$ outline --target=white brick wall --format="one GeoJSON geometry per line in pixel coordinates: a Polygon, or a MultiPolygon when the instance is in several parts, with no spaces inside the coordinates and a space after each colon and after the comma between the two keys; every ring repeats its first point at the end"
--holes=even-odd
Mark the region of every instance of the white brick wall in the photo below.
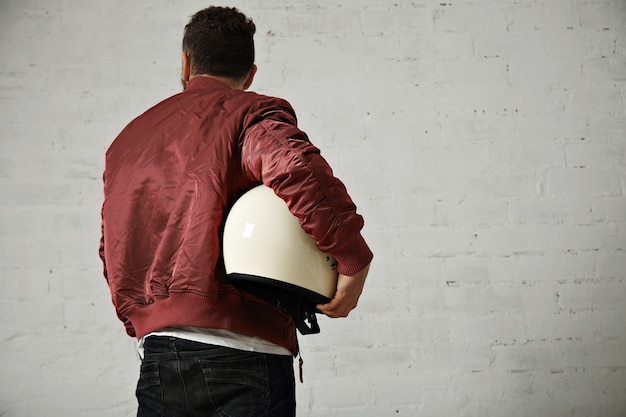
{"type": "MultiPolygon", "coordinates": [[[[346,320],[321,319],[322,334],[301,338],[306,383],[297,387],[299,416],[363,416],[624,417],[626,413],[626,4],[623,0],[513,0],[439,1],[334,0],[232,1],[256,20],[259,70],[255,90],[288,98],[298,111],[301,124],[347,184],[367,221],[365,233],[377,256],[360,307],[346,320]]],[[[168,1],[4,0],[0,4],[0,318],[0,416],[109,417],[135,415],[134,387],[138,370],[133,341],[126,337],[113,312],[97,255],[103,155],[108,144],[131,118],[178,89],[181,33],[189,15],[207,4],[190,0],[168,1]]]]}

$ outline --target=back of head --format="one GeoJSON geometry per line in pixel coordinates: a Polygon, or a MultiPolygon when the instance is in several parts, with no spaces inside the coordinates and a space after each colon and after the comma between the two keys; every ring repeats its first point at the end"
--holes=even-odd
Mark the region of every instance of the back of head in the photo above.
{"type": "Polygon", "coordinates": [[[207,74],[215,76],[226,77],[237,80],[245,79],[253,67],[255,55],[253,36],[257,28],[251,20],[235,8],[217,7],[209,7],[194,14],[185,28],[183,39],[183,52],[188,53],[191,63],[191,75],[207,74]]]}

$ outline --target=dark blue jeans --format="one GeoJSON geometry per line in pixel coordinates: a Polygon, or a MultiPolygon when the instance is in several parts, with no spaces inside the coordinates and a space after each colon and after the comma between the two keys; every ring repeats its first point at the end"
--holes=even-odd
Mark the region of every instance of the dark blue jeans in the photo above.
{"type": "Polygon", "coordinates": [[[289,356],[264,354],[210,345],[172,337],[158,337],[152,336],[145,339],[144,352],[136,394],[139,404],[137,417],[250,417],[295,416],[295,386],[293,370],[293,358],[289,356]]]}

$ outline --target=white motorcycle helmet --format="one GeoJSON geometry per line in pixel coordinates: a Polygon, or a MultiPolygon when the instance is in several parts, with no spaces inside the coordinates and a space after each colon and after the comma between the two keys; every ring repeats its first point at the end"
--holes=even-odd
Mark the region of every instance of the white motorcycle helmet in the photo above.
{"type": "Polygon", "coordinates": [[[334,258],[319,251],[313,239],[303,231],[296,217],[292,215],[284,201],[274,193],[272,189],[262,185],[249,190],[237,200],[228,214],[223,231],[223,257],[228,280],[242,289],[260,297],[280,307],[292,316],[299,331],[303,334],[319,333],[316,317],[316,304],[326,303],[332,299],[336,290],[338,274],[336,270],[337,264],[334,258]],[[310,322],[308,327],[304,320],[310,322]]]}

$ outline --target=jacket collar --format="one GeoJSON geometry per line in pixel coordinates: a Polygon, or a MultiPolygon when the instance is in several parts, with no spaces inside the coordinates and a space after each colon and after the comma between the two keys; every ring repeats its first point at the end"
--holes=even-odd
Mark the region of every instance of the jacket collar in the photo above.
{"type": "Polygon", "coordinates": [[[222,82],[209,76],[196,76],[190,80],[187,86],[186,90],[207,89],[230,89],[230,87],[222,82]]]}

